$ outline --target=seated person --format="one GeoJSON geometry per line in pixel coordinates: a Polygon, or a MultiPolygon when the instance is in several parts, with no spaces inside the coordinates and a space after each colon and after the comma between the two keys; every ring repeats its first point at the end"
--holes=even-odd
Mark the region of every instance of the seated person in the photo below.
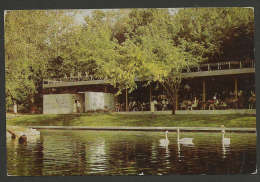
{"type": "Polygon", "coordinates": [[[191,110],[192,110],[192,101],[188,100],[187,99],[186,108],[186,109],[191,110]]]}
{"type": "Polygon", "coordinates": [[[183,111],[184,110],[186,109],[186,105],[184,100],[180,105],[180,107],[183,111]]]}
{"type": "Polygon", "coordinates": [[[193,108],[197,108],[198,106],[198,101],[196,97],[195,97],[191,106],[191,110],[193,110],[193,108]]]}
{"type": "Polygon", "coordinates": [[[222,101],[221,101],[219,105],[220,109],[224,109],[228,107],[227,106],[226,102],[222,101]]]}
{"type": "Polygon", "coordinates": [[[132,104],[132,111],[136,111],[137,109],[137,105],[136,101],[133,101],[132,104]]]}
{"type": "Polygon", "coordinates": [[[120,104],[118,103],[116,103],[116,107],[115,108],[116,112],[119,112],[120,110],[120,104]]]}
{"type": "Polygon", "coordinates": [[[213,100],[208,100],[208,107],[210,111],[211,109],[214,110],[215,109],[214,106],[215,101],[213,100]]]}
{"type": "Polygon", "coordinates": [[[166,100],[162,100],[162,109],[163,111],[167,109],[168,101],[166,100]]]}

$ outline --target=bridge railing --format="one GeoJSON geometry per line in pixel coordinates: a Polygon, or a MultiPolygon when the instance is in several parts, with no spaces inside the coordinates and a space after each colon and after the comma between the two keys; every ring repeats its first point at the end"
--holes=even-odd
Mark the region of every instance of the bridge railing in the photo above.
{"type": "MultiPolygon", "coordinates": [[[[247,60],[243,61],[231,61],[215,63],[202,64],[197,67],[192,67],[187,69],[182,72],[184,73],[194,72],[211,71],[223,70],[232,69],[236,69],[251,68],[255,68],[255,61],[253,60],[247,60]]],[[[105,79],[101,77],[97,77],[92,75],[90,75],[86,72],[82,73],[83,72],[78,72],[76,75],[71,73],[69,76],[65,74],[66,75],[62,78],[58,78],[48,79],[44,80],[43,84],[53,85],[54,84],[65,82],[85,81],[90,81],[105,80],[105,79]]]]}

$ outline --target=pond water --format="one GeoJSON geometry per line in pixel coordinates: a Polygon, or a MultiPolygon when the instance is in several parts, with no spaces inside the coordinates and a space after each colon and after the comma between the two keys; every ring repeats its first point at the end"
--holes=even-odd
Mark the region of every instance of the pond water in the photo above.
{"type": "Polygon", "coordinates": [[[177,136],[176,132],[168,132],[168,144],[162,141],[165,137],[165,132],[117,131],[91,131],[83,130],[79,131],[57,130],[41,130],[41,136],[34,141],[30,141],[26,144],[18,144],[17,141],[7,140],[7,167],[9,175],[27,176],[56,175],[136,175],[140,174],[149,175],[182,174],[244,174],[253,173],[256,168],[256,133],[226,133],[225,137],[230,139],[230,144],[224,144],[222,141],[222,134],[218,133],[180,132],[180,138],[186,137],[193,138],[193,144],[188,145],[182,144],[177,142],[177,136]]]}

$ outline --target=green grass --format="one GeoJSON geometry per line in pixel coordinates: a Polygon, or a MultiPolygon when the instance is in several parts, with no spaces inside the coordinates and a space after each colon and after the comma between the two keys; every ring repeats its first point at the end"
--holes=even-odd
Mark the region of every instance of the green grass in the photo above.
{"type": "Polygon", "coordinates": [[[147,127],[151,126],[156,127],[172,127],[176,126],[181,127],[220,127],[222,124],[226,127],[242,127],[256,128],[256,116],[252,115],[238,114],[216,115],[156,115],[153,117],[150,115],[140,114],[136,115],[130,114],[103,113],[85,113],[83,114],[77,114],[55,115],[21,115],[13,118],[7,119],[7,125],[26,126],[96,126],[140,126],[147,127]]]}

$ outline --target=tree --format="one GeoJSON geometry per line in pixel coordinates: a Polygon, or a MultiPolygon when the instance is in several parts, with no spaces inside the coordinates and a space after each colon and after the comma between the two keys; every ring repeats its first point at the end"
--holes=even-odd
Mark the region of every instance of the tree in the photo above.
{"type": "MultiPolygon", "coordinates": [[[[106,56],[102,59],[95,59],[105,75],[110,81],[112,85],[116,86],[119,90],[119,92],[125,89],[129,89],[130,91],[136,88],[136,81],[139,80],[147,81],[148,85],[152,81],[161,83],[164,87],[173,106],[173,115],[175,112],[175,95],[178,91],[181,80],[181,72],[187,67],[196,65],[196,63],[200,61],[201,55],[194,56],[183,48],[183,45],[176,46],[174,41],[171,37],[172,35],[170,31],[174,25],[170,15],[166,10],[159,10],[150,9],[146,10],[140,10],[141,14],[137,9],[130,12],[131,20],[127,26],[129,30],[124,35],[124,41],[110,41],[110,53],[107,53],[108,49],[104,51],[102,55],[109,55],[110,59],[106,56]]],[[[107,42],[109,43],[109,38],[106,38],[107,42]]]]}
{"type": "Polygon", "coordinates": [[[71,73],[84,72],[109,80],[112,85],[117,88],[119,93],[127,88],[130,92],[136,88],[136,81],[146,81],[149,85],[152,81],[161,83],[164,87],[173,106],[173,114],[175,110],[175,96],[178,91],[182,78],[181,74],[183,70],[196,65],[203,61],[215,61],[246,58],[253,58],[254,22],[253,10],[249,8],[183,8],[173,14],[167,9],[140,9],[105,11],[95,10],[92,15],[85,17],[85,25],[76,25],[74,19],[76,11],[58,10],[8,11],[5,16],[5,44],[6,70],[6,89],[7,103],[14,101],[29,107],[38,103],[42,103],[41,98],[42,82],[44,78],[51,79],[60,78],[71,73]]]}
{"type": "Polygon", "coordinates": [[[173,18],[175,25],[172,30],[172,36],[177,45],[182,44],[186,42],[185,46],[187,51],[193,52],[194,55],[200,53],[205,61],[211,62],[243,59],[248,58],[253,59],[254,39],[254,14],[253,9],[247,8],[185,8],[179,10],[177,14],[173,18]]]}
{"type": "Polygon", "coordinates": [[[182,80],[181,76],[184,69],[197,65],[202,59],[201,55],[197,53],[195,57],[192,51],[187,51],[185,46],[183,46],[184,43],[177,45],[175,41],[172,38],[172,34],[171,30],[175,27],[175,23],[170,15],[164,10],[160,10],[156,11],[152,10],[151,12],[153,19],[148,25],[144,26],[140,26],[136,31],[140,33],[135,38],[139,49],[143,52],[142,57],[143,61],[142,64],[139,64],[140,70],[138,73],[138,78],[142,78],[142,80],[152,80],[161,83],[166,91],[169,99],[173,106],[172,109],[172,114],[175,114],[176,106],[176,95],[179,89],[180,84],[182,80]]]}
{"type": "Polygon", "coordinates": [[[25,106],[26,110],[35,105],[40,107],[42,103],[41,98],[42,82],[44,78],[48,78],[51,74],[48,69],[48,60],[53,59],[57,59],[58,56],[64,56],[68,54],[67,50],[67,46],[63,46],[69,42],[70,35],[75,28],[72,17],[68,16],[68,12],[66,11],[28,10],[21,10],[17,11],[8,11],[5,16],[5,40],[6,76],[6,88],[7,104],[13,104],[10,102],[14,101],[25,106]]]}

